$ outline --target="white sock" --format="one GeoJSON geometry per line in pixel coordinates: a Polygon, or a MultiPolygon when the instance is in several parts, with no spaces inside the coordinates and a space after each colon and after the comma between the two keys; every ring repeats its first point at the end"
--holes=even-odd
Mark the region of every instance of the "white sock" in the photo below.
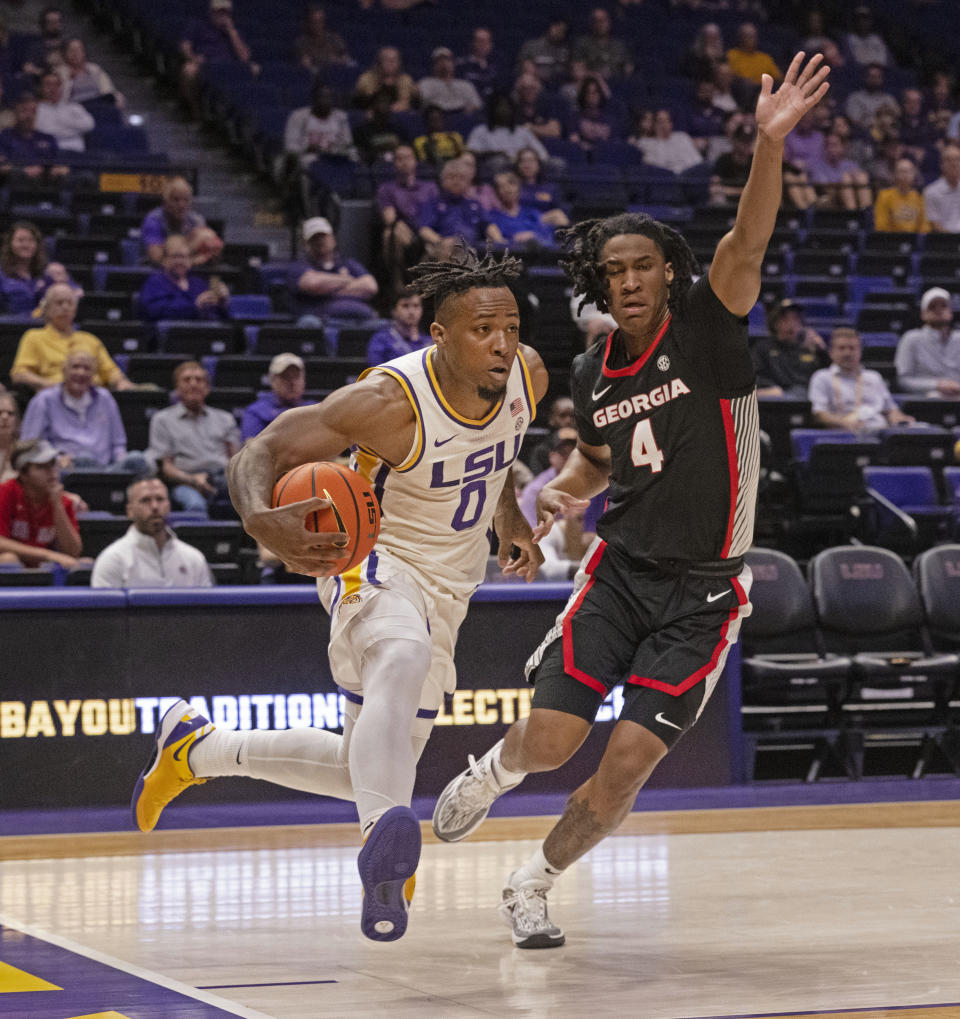
{"type": "Polygon", "coordinates": [[[515,772],[508,769],[501,763],[501,757],[503,746],[501,745],[497,746],[491,755],[490,761],[492,774],[504,791],[512,788],[519,784],[526,776],[526,771],[515,772]]]}
{"type": "Polygon", "coordinates": [[[216,729],[190,750],[189,763],[196,777],[244,776],[272,782],[290,788],[352,801],[354,794],[344,750],[344,736],[315,728],[297,728],[277,731],[236,731],[216,729]]]}
{"type": "Polygon", "coordinates": [[[540,845],[532,857],[511,874],[510,883],[514,888],[528,881],[533,881],[551,888],[556,878],[563,874],[563,869],[555,867],[548,862],[540,845]]]}

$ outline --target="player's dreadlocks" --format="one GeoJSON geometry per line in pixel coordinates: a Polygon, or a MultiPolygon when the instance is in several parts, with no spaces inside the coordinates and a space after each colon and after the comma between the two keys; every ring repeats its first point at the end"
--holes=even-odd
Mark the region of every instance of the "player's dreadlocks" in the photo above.
{"type": "Polygon", "coordinates": [[[643,213],[625,213],[607,218],[584,221],[558,233],[566,252],[560,259],[560,264],[573,286],[575,295],[581,296],[578,312],[587,304],[595,303],[601,312],[608,311],[608,283],[604,269],[600,263],[600,255],[604,244],[615,235],[640,234],[652,239],[667,262],[672,264],[674,276],[668,292],[668,306],[671,312],[675,311],[680,299],[692,283],[694,275],[701,271],[696,258],[685,239],[674,229],[643,213]]]}
{"type": "Polygon", "coordinates": [[[410,269],[413,285],[423,298],[433,298],[436,311],[450,298],[458,296],[474,288],[490,288],[507,287],[520,276],[524,265],[520,260],[505,253],[499,260],[488,251],[481,259],[469,246],[461,245],[455,248],[450,258],[442,261],[422,262],[410,269]]]}

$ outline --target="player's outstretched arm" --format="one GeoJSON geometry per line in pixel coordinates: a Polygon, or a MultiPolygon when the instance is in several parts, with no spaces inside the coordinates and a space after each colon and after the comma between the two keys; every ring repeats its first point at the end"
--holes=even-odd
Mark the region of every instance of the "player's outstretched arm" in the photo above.
{"type": "Polygon", "coordinates": [[[774,92],[772,76],[764,74],[756,111],[758,138],[747,183],[741,196],[734,226],[719,242],[709,273],[711,287],[728,310],[737,315],[747,315],[759,296],[761,281],[761,264],[774,227],[781,200],[783,150],[784,140],[803,115],[815,106],[827,92],[829,67],[822,65],[822,54],[816,54],[804,65],[805,54],[801,51],[795,55],[780,86],[774,92]]]}
{"type": "Polygon", "coordinates": [[[334,561],[343,557],[344,535],[316,533],[306,530],[304,519],[308,512],[328,506],[326,499],[312,499],[275,509],[270,507],[273,484],[284,472],[303,463],[333,459],[355,443],[372,450],[389,463],[401,464],[412,446],[416,426],[412,408],[396,381],[378,372],[370,378],[336,391],[318,405],[288,410],[249,442],[230,460],[227,473],[230,495],[248,533],[296,571],[307,575],[327,575],[334,561]]]}
{"type": "Polygon", "coordinates": [[[567,460],[559,475],[543,487],[537,497],[537,524],[533,532],[533,540],[538,543],[551,529],[558,515],[584,509],[589,505],[589,500],[604,490],[608,484],[611,464],[609,447],[592,447],[578,439],[578,444],[567,460]]]}

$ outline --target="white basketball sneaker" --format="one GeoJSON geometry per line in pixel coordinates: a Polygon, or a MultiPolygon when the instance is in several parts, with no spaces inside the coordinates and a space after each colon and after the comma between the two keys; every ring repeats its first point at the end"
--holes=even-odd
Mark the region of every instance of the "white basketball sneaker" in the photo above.
{"type": "Polygon", "coordinates": [[[451,781],[443,791],[438,799],[433,816],[433,830],[438,838],[448,843],[462,840],[474,831],[486,817],[492,805],[499,796],[519,784],[522,778],[507,785],[501,785],[493,771],[492,760],[505,741],[500,740],[478,760],[472,755],[468,755],[468,768],[451,781]]]}
{"type": "Polygon", "coordinates": [[[537,880],[528,880],[516,883],[516,872],[510,876],[502,894],[502,901],[499,907],[500,914],[512,931],[512,939],[515,946],[526,949],[542,949],[562,946],[566,940],[562,930],[550,921],[547,910],[546,896],[549,886],[537,880]]]}

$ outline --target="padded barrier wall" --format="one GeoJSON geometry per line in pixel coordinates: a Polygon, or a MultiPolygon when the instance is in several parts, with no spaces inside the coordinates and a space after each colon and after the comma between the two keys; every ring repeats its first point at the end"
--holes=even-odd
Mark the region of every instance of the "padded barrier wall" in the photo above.
{"type": "MultiPolygon", "coordinates": [[[[285,586],[142,591],[58,589],[0,591],[0,809],[125,804],[147,756],[163,698],[200,697],[216,722],[233,727],[268,728],[309,725],[338,729],[341,705],[327,660],[328,621],[312,586],[285,586]]],[[[523,662],[553,622],[571,590],[569,584],[489,584],[478,589],[461,632],[457,650],[458,690],[443,709],[419,768],[416,796],[433,796],[464,766],[467,753],[483,753],[529,705],[530,690],[523,678],[523,662]]],[[[656,787],[718,786],[742,781],[739,656],[733,648],[723,677],[698,725],[659,767],[649,785],[656,787]]],[[[594,770],[612,727],[613,708],[604,706],[591,736],[572,761],[556,772],[528,777],[523,791],[548,793],[572,790],[594,770]]],[[[249,779],[226,779],[189,794],[191,802],[271,800],[304,796],[249,779]]]]}

